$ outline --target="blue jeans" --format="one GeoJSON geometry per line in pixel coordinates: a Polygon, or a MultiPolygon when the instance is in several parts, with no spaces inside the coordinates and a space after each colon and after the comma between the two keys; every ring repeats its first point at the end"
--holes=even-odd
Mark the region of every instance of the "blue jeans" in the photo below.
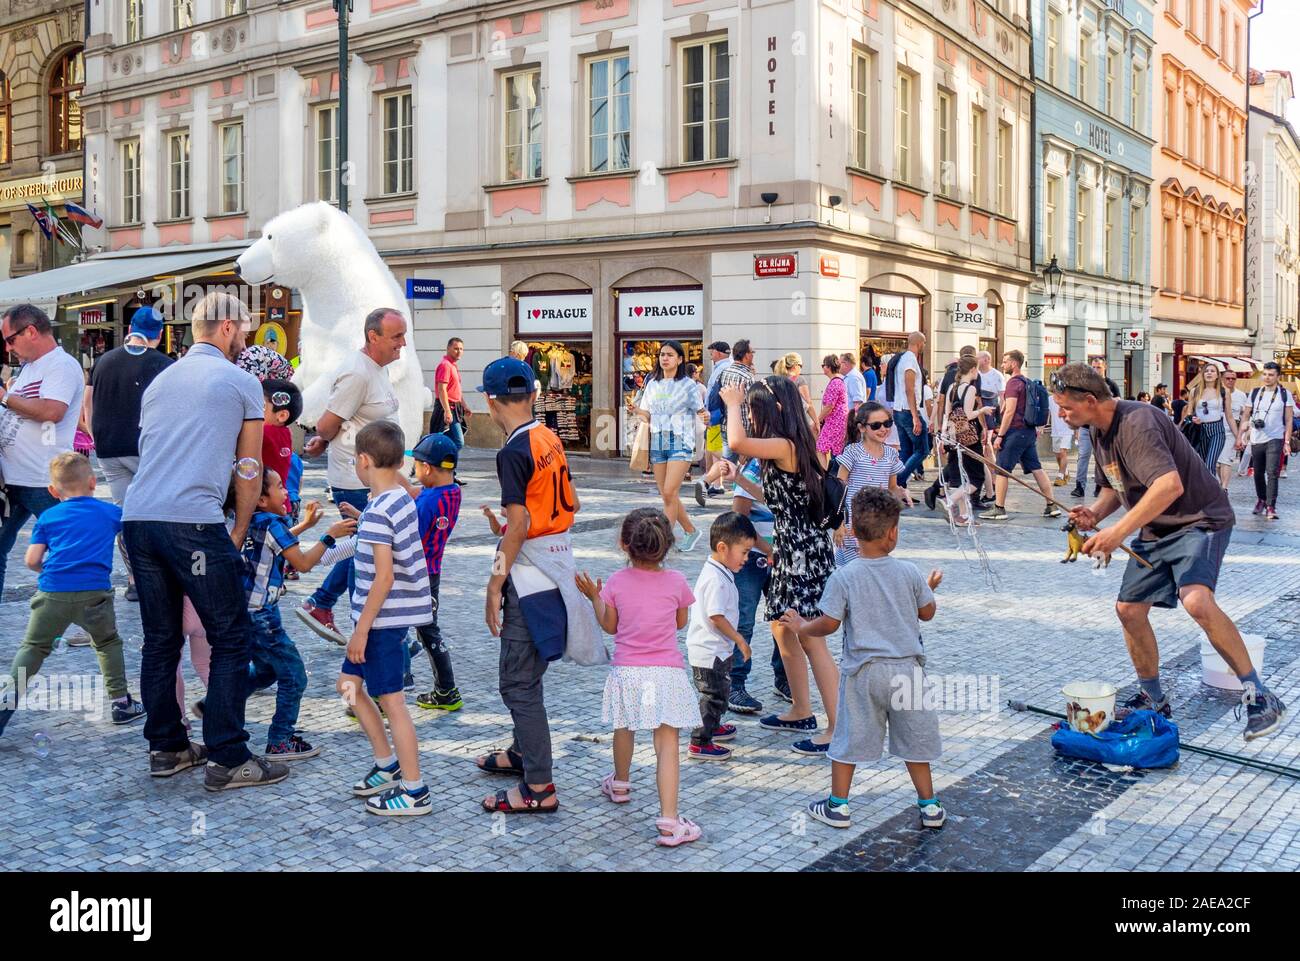
{"type": "Polygon", "coordinates": [[[1078,448],[1079,452],[1076,468],[1076,486],[1086,490],[1090,463],[1092,456],[1092,446],[1090,430],[1086,427],[1079,431],[1078,448]]]}
{"type": "MultiPolygon", "coordinates": [[[[309,599],[310,603],[321,609],[332,610],[339,597],[346,592],[350,595],[353,572],[353,559],[349,557],[336,563],[309,599]]],[[[345,489],[331,488],[331,497],[336,505],[347,503],[362,511],[368,499],[368,489],[345,489]]]]}
{"type": "Polygon", "coordinates": [[[15,544],[20,531],[30,517],[39,517],[45,511],[60,502],[44,488],[7,485],[4,490],[8,503],[8,512],[0,526],[0,595],[3,591],[7,561],[7,556],[15,544]]]}
{"type": "MultiPolygon", "coordinates": [[[[765,556],[751,551],[744,567],[734,576],[739,595],[739,621],[736,629],[751,647],[758,603],[770,576],[770,564],[765,556]]],[[[743,659],[737,647],[732,654],[730,675],[732,689],[744,689],[753,661],[743,659]]],[[[784,686],[788,684],[779,650],[774,641],[771,660],[775,683],[784,686]]]]}
{"type": "Polygon", "coordinates": [[[923,423],[921,435],[913,435],[913,422],[911,410],[901,410],[894,413],[894,418],[900,442],[900,458],[903,462],[903,468],[897,476],[898,486],[904,488],[912,474],[919,470],[926,455],[928,440],[924,431],[923,423]]]}
{"type": "Polygon", "coordinates": [[[259,690],[277,684],[275,712],[268,731],[267,742],[268,747],[288,741],[294,732],[307,680],[306,669],[296,646],[283,629],[278,605],[250,613],[252,626],[249,673],[250,690],[259,690]]]}
{"type": "Polygon", "coordinates": [[[243,561],[223,523],[189,524],[149,521],[127,521],[123,531],[137,586],[144,637],[140,674],[141,701],[148,712],[143,731],[152,751],[181,752],[189,743],[176,696],[176,673],[184,641],[182,630],[182,597],[188,597],[206,629],[211,655],[202,733],[212,762],[227,767],[240,766],[250,757],[245,721],[251,625],[242,578],[243,561]]]}
{"type": "Polygon", "coordinates": [[[443,431],[455,444],[458,450],[464,447],[464,438],[462,425],[459,420],[453,419],[452,424],[443,431]]]}

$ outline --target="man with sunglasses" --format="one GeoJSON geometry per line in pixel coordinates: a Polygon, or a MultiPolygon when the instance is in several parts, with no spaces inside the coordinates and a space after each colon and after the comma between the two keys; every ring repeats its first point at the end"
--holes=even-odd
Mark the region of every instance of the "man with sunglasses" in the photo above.
{"type": "Polygon", "coordinates": [[[1158,648],[1149,617],[1151,607],[1175,608],[1180,602],[1243,684],[1247,742],[1274,732],[1285,715],[1285,705],[1259,680],[1236,625],[1218,605],[1214,591],[1235,520],[1227,495],[1201,458],[1171,420],[1154,406],[1112,397],[1104,377],[1082,363],[1067,364],[1051,377],[1051,389],[1068,426],[1090,430],[1102,489],[1095,503],[1069,511],[1079,531],[1094,531],[1081,550],[1107,560],[1134,532],[1142,531],[1130,548],[1150,566],[1129,559],[1115,606],[1141,689],[1124,706],[1126,710],[1149,709],[1171,717],[1171,706],[1160,685],[1158,648]],[[1125,513],[1115,524],[1100,530],[1099,524],[1123,505],[1125,513]]]}
{"type": "Polygon", "coordinates": [[[59,454],[72,449],[86,381],[81,366],[56,341],[50,319],[41,309],[29,303],[7,309],[0,320],[0,333],[7,351],[15,353],[24,365],[8,390],[0,386],[0,468],[7,507],[0,528],[0,594],[3,590],[8,555],[26,521],[58,503],[49,491],[49,463],[59,454]]]}
{"type": "Polygon", "coordinates": [[[1249,440],[1249,454],[1258,499],[1252,513],[1266,515],[1269,520],[1277,520],[1276,502],[1283,451],[1289,449],[1293,425],[1293,399],[1289,391],[1280,384],[1280,364],[1270,361],[1264,365],[1261,373],[1263,385],[1252,390],[1243,411],[1243,442],[1249,440]]]}

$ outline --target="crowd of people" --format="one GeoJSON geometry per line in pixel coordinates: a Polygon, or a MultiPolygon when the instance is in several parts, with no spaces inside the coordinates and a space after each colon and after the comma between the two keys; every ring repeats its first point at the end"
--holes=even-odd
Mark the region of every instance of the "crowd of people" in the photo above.
{"type": "MultiPolygon", "coordinates": [[[[1051,493],[1068,482],[1070,448],[1080,445],[1073,494],[1082,499],[1095,464],[1092,501],[1069,511],[1090,555],[1107,558],[1137,533],[1116,606],[1140,686],[1124,709],[1171,713],[1148,611],[1181,603],[1243,683],[1247,741],[1276,731],[1286,710],[1252,667],[1240,635],[1213,593],[1235,519],[1226,495],[1234,451],[1249,450],[1260,502],[1256,511],[1275,518],[1278,471],[1290,443],[1294,402],[1272,365],[1249,395],[1235,390],[1229,373],[1206,365],[1174,418],[1158,404],[1123,400],[1101,363],[1064,365],[1043,385],[1024,376],[1024,355],[961,349],[931,388],[920,331],[893,357],[833,352],[820,360],[826,386],[815,399],[799,353],[783,353],[762,376],[749,340],[711,343],[712,370],[691,369],[681,344],[667,340],[631,411],[642,425],[662,507],[632,509],[617,530],[626,565],[604,580],[578,569],[572,530],[581,505],[562,441],[534,418],[535,372],[514,354],[486,365],[479,390],[504,440],[495,461],[501,509],[482,508],[499,542],[485,584],[484,626],[500,644],[497,689],[511,719],[510,745],[475,758],[479,771],[515,782],[481,799],[489,814],[553,813],[559,809],[543,677],[554,660],[608,666],[602,714],[614,731],[612,769],[598,787],[611,804],[632,799],[635,732],[651,731],[657,766],[655,844],[670,848],[700,839],[704,829],[679,809],[680,759],[727,762],[739,732],[725,714],[760,715],[759,728],[789,735],[794,753],[831,760],[829,793],[808,803],[808,815],[832,827],[847,828],[853,772],[888,752],[907,766],[923,828],[940,828],[947,817],[930,769],[942,754],[938,715],[925,700],[922,625],[935,617],[942,575],[894,557],[915,479],[925,505],[961,525],[1007,518],[1007,480],[1017,468],[1035,481],[1051,518],[1062,514],[1051,493]],[[767,714],[750,686],[760,599],[772,638],[773,693],[783,706],[767,714]],[[699,526],[680,498],[689,470],[700,460],[695,500],[732,496],[719,516],[699,526]],[[693,586],[668,561],[671,551],[691,552],[707,533],[709,554],[693,586]],[[1048,431],[1058,466],[1054,484],[1038,458],[1038,438],[1048,431]],[[826,639],[842,633],[838,659],[826,639]]],[[[193,347],[177,362],[156,351],[162,320],[148,307],[134,315],[125,345],[103,356],[92,377],[89,424],[111,500],[97,499],[92,461],[72,449],[85,388],[79,365],[56,344],[48,317],[30,304],[5,311],[0,333],[25,367],[0,395],[0,452],[8,507],[0,534],[0,568],[26,520],[37,517],[25,563],[40,574],[30,621],[0,701],[0,732],[13,716],[18,697],[72,623],[84,628],[99,660],[115,724],[144,720],[151,776],[168,777],[201,765],[208,791],[272,785],[290,776],[291,764],[320,754],[297,727],[307,674],[278,608],[289,580],[320,565],[329,574],[294,614],[316,634],[344,648],[335,688],[369,743],[371,766],[350,788],[369,814],[404,817],[433,810],[405,692],[415,689],[411,658],[426,653],[434,686],[414,699],[421,709],[457,711],[464,703],[438,622],[441,563],[460,516],[463,482],[456,477],[466,420],[455,337],[438,367],[432,433],[405,438],[386,369],[407,345],[407,320],[397,309],[379,308],[364,319],[365,345],[332,376],[325,408],[299,453],[289,430],[302,414],[302,398],[278,354],[246,346],[251,318],[237,299],[213,292],[192,310],[193,347]],[[128,690],[111,580],[116,542],[145,632],[137,700],[128,690]],[[323,506],[301,498],[302,460],[322,457],[338,518],[308,547],[299,538],[323,523],[323,506]],[[276,702],[263,754],[250,752],[244,705],[250,692],[275,684],[276,702]],[[179,661],[186,646],[205,695],[187,707],[179,661]]]]}

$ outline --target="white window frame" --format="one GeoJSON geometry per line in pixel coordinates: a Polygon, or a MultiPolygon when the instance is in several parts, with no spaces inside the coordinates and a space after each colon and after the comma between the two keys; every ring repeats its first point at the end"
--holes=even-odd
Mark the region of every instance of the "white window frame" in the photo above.
{"type": "Polygon", "coordinates": [[[1120,212],[1119,196],[1104,196],[1103,251],[1104,271],[1107,276],[1114,277],[1118,275],[1118,247],[1120,226],[1117,219],[1120,212]]]}
{"type": "Polygon", "coordinates": [[[1045,70],[1048,83],[1055,87],[1059,86],[1059,61],[1061,30],[1061,17],[1059,12],[1049,7],[1046,13],[1045,70]]]}
{"type": "Polygon", "coordinates": [[[1116,100],[1119,93],[1119,81],[1118,70],[1121,57],[1119,52],[1107,45],[1105,53],[1105,74],[1104,81],[1105,89],[1104,93],[1105,97],[1104,107],[1106,115],[1116,119],[1116,100]]]}
{"type": "Polygon", "coordinates": [[[540,66],[522,69],[501,74],[502,115],[501,168],[503,182],[519,182],[541,179],[544,169],[544,121],[540,66]],[[517,119],[518,143],[512,142],[511,125],[517,119]],[[520,96],[519,105],[512,108],[512,87],[520,96]],[[512,171],[512,151],[517,151],[517,165],[512,171]]]}
{"type": "Polygon", "coordinates": [[[955,145],[956,97],[952,92],[939,88],[936,92],[935,121],[935,134],[937,161],[936,168],[937,191],[941,196],[952,197],[956,193],[955,172],[957,168],[955,145]]]}
{"type": "Polygon", "coordinates": [[[972,105],[971,122],[971,205],[981,208],[985,208],[984,166],[986,110],[972,105]]]}
{"type": "Polygon", "coordinates": [[[192,28],[194,24],[193,0],[171,0],[172,30],[178,30],[192,28]]]}
{"type": "Polygon", "coordinates": [[[681,164],[706,163],[729,159],[733,150],[731,126],[732,81],[729,40],[728,36],[715,36],[682,42],[678,46],[678,83],[680,116],[678,148],[681,164]],[[687,60],[695,50],[699,50],[701,59],[701,80],[697,83],[687,84],[686,68],[687,60]],[[702,96],[702,115],[699,121],[690,120],[689,103],[690,90],[699,86],[702,96]],[[701,156],[693,157],[689,151],[690,131],[699,126],[701,134],[701,156]],[[715,71],[715,63],[720,62],[715,49],[720,47],[722,51],[720,61],[726,63],[726,77],[720,77],[715,71]],[[719,140],[725,140],[725,150],[719,149],[719,140]],[[718,89],[723,90],[725,96],[717,97],[718,89]],[[720,100],[722,110],[718,110],[720,100]]]}
{"type": "Polygon", "coordinates": [[[121,223],[125,225],[137,224],[141,222],[142,211],[141,202],[141,170],[140,139],[136,137],[118,142],[118,157],[120,177],[121,223]]]}
{"type": "Polygon", "coordinates": [[[585,169],[589,174],[631,169],[631,144],[632,90],[629,49],[588,57],[584,62],[585,109],[584,116],[585,169]],[[603,90],[596,90],[596,66],[605,64],[605,85],[603,90]],[[593,131],[594,120],[599,112],[603,112],[605,129],[603,133],[593,131]],[[622,163],[618,162],[617,148],[620,139],[627,144],[622,163]],[[597,164],[596,149],[602,140],[604,148],[604,164],[597,164]],[[620,129],[618,123],[620,100],[624,103],[623,112],[627,125],[620,129]],[[620,79],[625,89],[619,93],[620,79]]]}
{"type": "Polygon", "coordinates": [[[1014,189],[1014,132],[1011,124],[999,120],[996,135],[996,199],[998,213],[1009,218],[1015,215],[1013,193],[1014,189]]]}
{"type": "Polygon", "coordinates": [[[218,175],[218,211],[222,214],[240,213],[244,211],[245,170],[245,148],[244,123],[242,119],[217,124],[218,175]],[[227,135],[233,132],[237,137],[237,147],[233,153],[227,151],[227,135]],[[227,174],[233,164],[235,179],[228,179],[227,174]],[[233,190],[233,203],[227,201],[227,195],[233,190]]]}
{"type": "Polygon", "coordinates": [[[1062,178],[1048,173],[1045,178],[1044,201],[1044,245],[1043,262],[1050,262],[1051,258],[1059,253],[1059,226],[1062,178]]]}
{"type": "Polygon", "coordinates": [[[223,15],[228,17],[245,14],[247,8],[247,4],[246,0],[222,0],[223,6],[223,15]]]}
{"type": "Polygon", "coordinates": [[[186,220],[191,216],[190,203],[191,177],[192,165],[190,132],[186,130],[169,131],[165,136],[166,162],[166,184],[167,220],[186,220]]]}
{"type": "Polygon", "coordinates": [[[382,195],[396,195],[410,193],[415,189],[414,178],[414,128],[413,95],[410,89],[383,94],[380,99],[380,170],[382,195]]]}
{"type": "Polygon", "coordinates": [[[1142,263],[1145,207],[1137,205],[1129,204],[1129,243],[1127,273],[1127,278],[1131,283],[1139,280],[1141,275],[1140,264],[1142,263]]]}
{"type": "Polygon", "coordinates": [[[1077,49],[1076,74],[1077,98],[1085,103],[1089,103],[1091,63],[1088,54],[1088,48],[1093,43],[1093,32],[1080,28],[1077,49]]]}
{"type": "Polygon", "coordinates": [[[144,38],[144,0],[124,0],[124,43],[134,43],[144,38]]]}
{"type": "Polygon", "coordinates": [[[1090,273],[1091,261],[1091,221],[1090,217],[1092,200],[1091,196],[1092,190],[1082,184],[1077,184],[1075,194],[1075,269],[1081,271],[1090,273]]]}
{"type": "Polygon", "coordinates": [[[1145,67],[1135,61],[1132,65],[1130,75],[1130,122],[1133,128],[1140,132],[1144,132],[1145,118],[1143,107],[1145,87],[1145,67]]]}
{"type": "Polygon", "coordinates": [[[333,204],[338,204],[339,172],[339,105],[336,101],[317,105],[313,109],[311,135],[313,190],[317,200],[333,204]],[[326,136],[322,136],[322,123],[327,126],[326,136]]]}
{"type": "Polygon", "coordinates": [[[853,141],[852,148],[854,165],[861,169],[870,169],[874,111],[873,97],[874,55],[864,50],[854,49],[853,70],[851,79],[853,102],[853,141]]]}
{"type": "Polygon", "coordinates": [[[917,77],[905,70],[899,68],[896,72],[895,95],[895,178],[904,183],[914,183],[912,170],[915,151],[916,129],[915,119],[916,111],[916,87],[917,77]]]}

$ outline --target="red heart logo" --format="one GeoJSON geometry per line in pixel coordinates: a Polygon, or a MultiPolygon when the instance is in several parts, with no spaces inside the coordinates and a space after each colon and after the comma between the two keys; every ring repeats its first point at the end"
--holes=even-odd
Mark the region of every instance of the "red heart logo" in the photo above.
{"type": "Polygon", "coordinates": [[[978,308],[978,304],[972,302],[966,304],[968,311],[973,312],[978,308]]]}
{"type": "Polygon", "coordinates": [[[1141,335],[1138,331],[1130,331],[1130,337],[1136,339],[1141,335]]]}
{"type": "Polygon", "coordinates": [[[639,317],[643,314],[643,307],[638,306],[633,309],[635,315],[639,317]]]}
{"type": "Polygon", "coordinates": [[[532,317],[536,318],[540,317],[541,310],[535,308],[532,312],[532,317]]]}

